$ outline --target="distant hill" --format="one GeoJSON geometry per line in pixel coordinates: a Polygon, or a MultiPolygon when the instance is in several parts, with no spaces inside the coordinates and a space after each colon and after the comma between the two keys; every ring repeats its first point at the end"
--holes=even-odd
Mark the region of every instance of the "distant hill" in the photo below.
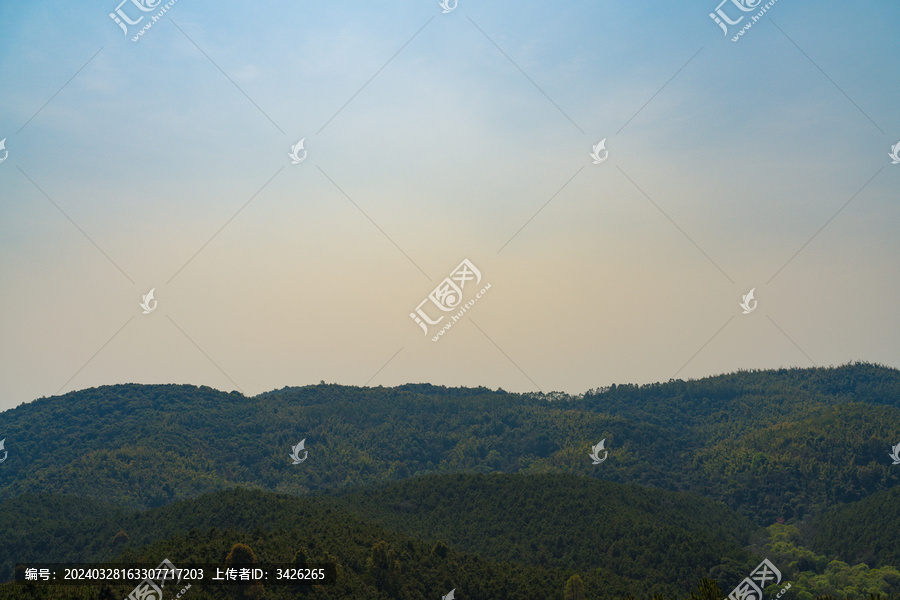
{"type": "Polygon", "coordinates": [[[400,480],[417,474],[473,472],[560,473],[671,490],[688,490],[726,504],[760,524],[796,519],[891,488],[900,483],[900,469],[891,467],[885,451],[900,441],[900,371],[867,363],[839,367],[734,373],[695,381],[680,381],[642,386],[622,385],[590,392],[579,398],[562,395],[522,395],[479,388],[446,388],[417,383],[393,388],[360,388],[325,384],[273,391],[253,397],[184,385],[116,385],[89,389],[24,404],[0,414],[9,459],[0,466],[0,500],[28,493],[76,494],[131,508],[153,507],[234,486],[297,494],[400,480]],[[305,437],[310,458],[301,465],[290,465],[290,448],[305,437]],[[610,458],[600,466],[592,465],[586,454],[603,438],[610,458]]]}
{"type": "Polygon", "coordinates": [[[900,477],[900,468],[891,464],[887,451],[890,445],[884,440],[900,439],[900,410],[894,407],[865,404],[848,404],[809,408],[804,416],[759,428],[740,437],[727,439],[699,451],[692,457],[693,469],[688,475],[690,489],[721,500],[742,513],[768,517],[770,523],[777,517],[791,519],[820,513],[827,507],[855,501],[896,485],[900,477]]]}
{"type": "MultiPolygon", "coordinates": [[[[0,467],[0,575],[18,561],[158,560],[220,562],[235,542],[250,545],[262,560],[288,562],[299,552],[343,565],[342,587],[301,592],[309,598],[423,598],[466,589],[466,599],[560,597],[567,580],[578,574],[591,598],[660,594],[683,597],[697,585],[703,600],[721,600],[705,576],[730,589],[768,552],[797,580],[795,600],[813,600],[812,591],[837,594],[844,600],[876,590],[900,591],[900,495],[900,470],[886,454],[900,439],[900,371],[866,363],[827,368],[748,372],[642,386],[619,385],[575,397],[412,384],[390,388],[362,388],[324,384],[278,390],[252,397],[186,385],[116,385],[89,389],[23,404],[0,415],[8,458],[0,467]],[[305,438],[308,460],[292,466],[289,451],[305,438]],[[594,466],[587,453],[604,438],[608,459],[594,466]],[[788,523],[755,530],[780,518],[788,523]]],[[[120,600],[129,590],[43,592],[4,586],[0,598],[120,600]]],[[[217,592],[191,589],[197,600],[220,597],[217,592]]],[[[283,589],[266,598],[296,598],[283,589]]]]}

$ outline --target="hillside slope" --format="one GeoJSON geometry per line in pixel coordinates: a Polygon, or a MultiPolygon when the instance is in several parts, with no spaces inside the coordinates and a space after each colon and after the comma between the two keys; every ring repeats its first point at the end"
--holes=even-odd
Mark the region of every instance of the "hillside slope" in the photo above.
{"type": "Polygon", "coordinates": [[[338,506],[388,528],[431,541],[443,540],[461,551],[472,552],[489,559],[588,570],[605,567],[630,579],[649,577],[669,581],[687,581],[700,576],[737,575],[745,570],[750,556],[742,550],[755,526],[723,505],[685,493],[676,493],[595,480],[566,474],[532,475],[431,475],[337,495],[338,506]]]}
{"type": "Polygon", "coordinates": [[[675,490],[688,490],[725,503],[764,526],[779,518],[796,519],[897,486],[900,469],[891,465],[885,451],[900,441],[900,371],[860,363],[835,368],[734,373],[702,380],[640,386],[619,386],[579,397],[519,395],[479,388],[445,388],[421,384],[386,388],[361,388],[327,385],[287,388],[253,397],[184,385],[115,385],[37,400],[0,414],[0,424],[10,456],[0,469],[0,500],[28,493],[53,493],[89,497],[133,508],[155,507],[235,485],[296,494],[404,479],[416,474],[461,472],[570,473],[596,479],[675,490]],[[586,457],[592,445],[605,438],[610,458],[598,468],[586,457]],[[292,465],[288,453],[303,438],[310,457],[301,465],[292,465]]]}
{"type": "Polygon", "coordinates": [[[840,556],[846,562],[854,563],[863,562],[874,568],[886,565],[900,566],[900,486],[882,491],[856,503],[838,506],[814,519],[803,529],[804,537],[809,547],[819,553],[831,556],[840,556]]]}
{"type": "MultiPolygon", "coordinates": [[[[82,499],[38,496],[8,500],[0,504],[0,512],[17,516],[27,513],[29,504],[46,517],[41,523],[29,523],[35,532],[53,531],[55,544],[47,546],[36,534],[0,548],[0,580],[11,576],[13,563],[38,559],[49,562],[118,560],[157,563],[166,556],[176,565],[191,563],[222,563],[234,543],[248,544],[260,562],[293,562],[300,552],[309,561],[337,562],[341,573],[339,586],[310,591],[308,598],[408,598],[439,597],[454,587],[467,598],[540,598],[560,596],[567,580],[578,571],[592,597],[609,598],[656,593],[683,595],[719,562],[717,556],[708,561],[703,535],[686,535],[676,526],[658,529],[665,520],[688,523],[694,519],[680,506],[665,507],[670,494],[644,489],[646,506],[634,506],[629,515],[645,525],[639,530],[622,529],[617,549],[622,558],[596,568],[577,570],[556,566],[530,565],[514,560],[494,560],[438,542],[417,539],[378,525],[336,505],[338,499],[318,496],[299,497],[238,489],[222,491],[158,508],[134,512],[106,511],[82,499]],[[644,566],[634,577],[623,574],[621,567],[630,556],[640,556],[644,566]],[[645,544],[666,541],[659,534],[679,545],[662,552],[646,553],[645,544]],[[73,507],[65,514],[54,515],[53,508],[69,502],[73,507]],[[681,579],[672,577],[669,561],[675,561],[681,579]],[[663,500],[652,502],[656,494],[663,500]]],[[[456,475],[430,477],[418,482],[418,489],[430,496],[448,496],[460,484],[456,475]]],[[[717,546],[730,556],[738,570],[746,570],[755,560],[733,543],[721,543],[717,546]]],[[[470,514],[480,515],[494,509],[491,497],[485,495],[468,506],[470,514]]],[[[520,485],[525,476],[491,476],[505,487],[520,485]]],[[[296,598],[296,590],[276,588],[268,598],[296,598]]],[[[571,527],[560,541],[565,545],[585,533],[571,527]]],[[[218,597],[193,588],[190,595],[199,599],[218,597]]],[[[124,597],[128,590],[112,586],[115,598],[124,597]]],[[[0,597],[14,597],[9,586],[0,588],[0,597]]],[[[607,492],[623,487],[606,483],[607,492]]],[[[559,481],[558,475],[545,481],[559,481]]],[[[477,478],[472,483],[487,482],[477,478]]]]}

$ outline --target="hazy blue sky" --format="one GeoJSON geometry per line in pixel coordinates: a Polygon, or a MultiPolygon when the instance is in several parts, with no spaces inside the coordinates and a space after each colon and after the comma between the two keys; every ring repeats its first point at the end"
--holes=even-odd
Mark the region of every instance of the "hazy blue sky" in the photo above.
{"type": "MultiPolygon", "coordinates": [[[[0,2],[0,136],[9,155],[0,165],[0,408],[75,389],[120,382],[189,383],[252,394],[284,386],[326,382],[379,385],[421,382],[577,393],[607,384],[701,377],[737,369],[825,365],[863,359],[900,367],[900,168],[887,156],[900,139],[900,3],[780,0],[735,43],[709,17],[718,2],[478,2],[463,0],[446,15],[436,1],[375,2],[179,0],[134,43],[130,38],[159,11],[142,12],[129,0],[120,10],[138,23],[125,35],[109,16],[118,1],[56,2],[0,2]],[[473,262],[490,288],[436,343],[409,316],[463,259],[473,262]],[[607,160],[593,165],[591,147],[606,137],[607,160]],[[138,304],[152,287],[159,305],[147,315],[138,304]],[[304,137],[306,160],[292,165],[288,153],[304,137]],[[739,302],[753,287],[758,308],[744,315],[739,302]]],[[[721,9],[733,19],[750,17],[729,0],[721,9]]],[[[426,303],[427,315],[447,314],[426,303]]]]}

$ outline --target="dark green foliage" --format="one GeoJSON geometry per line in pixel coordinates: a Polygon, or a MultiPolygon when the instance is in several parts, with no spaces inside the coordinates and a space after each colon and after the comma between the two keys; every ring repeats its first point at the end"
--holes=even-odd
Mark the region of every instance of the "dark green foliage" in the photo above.
{"type": "Polygon", "coordinates": [[[295,553],[293,561],[294,565],[298,567],[302,567],[308,564],[309,560],[305,548],[301,547],[295,553]]]}
{"type": "MultiPolygon", "coordinates": [[[[278,390],[250,398],[199,386],[118,384],[40,400],[0,414],[0,430],[15,449],[0,470],[0,572],[6,579],[17,561],[158,560],[167,555],[175,562],[222,562],[239,543],[253,550],[259,561],[297,563],[334,560],[340,574],[338,586],[266,591],[262,598],[438,598],[455,586],[459,600],[560,598],[570,581],[583,581],[585,598],[673,596],[718,600],[748,573],[763,551],[777,554],[785,572],[799,579],[781,600],[813,600],[813,593],[833,593],[841,600],[899,588],[891,579],[900,560],[900,466],[892,466],[886,452],[900,441],[900,371],[866,363],[829,368],[742,372],[695,381],[613,386],[577,397],[410,384],[393,388],[358,388],[324,384],[278,390]],[[770,525],[778,517],[797,532],[763,546],[749,538],[753,525],[770,525]],[[289,448],[305,437],[310,459],[301,465],[290,465],[289,448]],[[592,465],[587,451],[603,437],[611,454],[604,464],[592,465]]],[[[100,598],[101,589],[61,588],[50,595],[27,585],[0,588],[0,598],[100,598]]],[[[256,597],[253,589],[224,593],[192,587],[188,599],[256,597]]],[[[130,590],[105,590],[119,600],[130,590]]]]}
{"type": "Polygon", "coordinates": [[[233,545],[225,559],[225,563],[227,566],[248,565],[257,563],[257,559],[255,554],[251,548],[245,544],[238,543],[233,545]]]}
{"type": "MultiPolygon", "coordinates": [[[[119,555],[122,560],[140,560],[153,566],[166,556],[177,565],[235,560],[238,554],[263,562],[287,562],[300,560],[336,562],[340,578],[336,586],[308,586],[300,590],[289,588],[266,588],[258,594],[252,589],[234,588],[226,592],[214,586],[194,585],[189,591],[191,599],[206,600],[229,598],[254,598],[278,600],[301,597],[316,599],[363,598],[413,600],[437,598],[456,586],[458,597],[474,600],[556,598],[580,590],[573,575],[582,581],[586,598],[618,599],[629,595],[656,600],[683,598],[687,600],[721,600],[720,586],[702,578],[690,578],[695,591],[682,590],[680,585],[652,583],[660,574],[659,563],[648,564],[640,580],[617,577],[596,568],[574,573],[569,569],[489,560],[440,544],[405,536],[380,527],[334,506],[337,499],[318,497],[299,498],[253,491],[231,490],[129,516],[129,527],[138,532],[163,521],[186,533],[160,539],[142,547],[138,553],[127,551],[119,555]],[[221,529],[208,526],[219,522],[221,529]]],[[[37,600],[98,600],[101,590],[94,588],[45,588],[0,584],[0,598],[14,600],[33,598],[37,600]]],[[[437,491],[443,492],[457,477],[430,478],[437,491]]],[[[109,585],[115,599],[122,599],[131,590],[109,585]]],[[[647,535],[633,537],[628,553],[643,545],[647,535]]],[[[740,577],[726,578],[726,585],[733,586],[740,577]]],[[[666,508],[676,517],[680,508],[666,508]]],[[[516,480],[522,476],[491,476],[516,480]]],[[[843,596],[836,600],[854,600],[855,596],[843,596]]],[[[97,560],[101,556],[89,555],[86,560],[97,560]]],[[[744,577],[749,567],[745,566],[739,575],[744,577]]],[[[55,524],[64,531],[67,524],[55,524]]],[[[116,524],[123,516],[115,515],[116,524]]]]}
{"type": "Polygon", "coordinates": [[[114,548],[128,543],[129,539],[128,535],[123,531],[119,531],[113,539],[111,544],[114,548]]]}
{"type": "MultiPolygon", "coordinates": [[[[255,565],[258,561],[255,553],[249,546],[243,543],[235,543],[225,558],[224,563],[225,567],[239,568],[243,566],[248,566],[255,565]]],[[[261,582],[255,582],[248,585],[242,585],[228,589],[227,591],[231,592],[233,596],[242,600],[256,599],[261,597],[263,592],[263,587],[261,582]]],[[[254,538],[259,537],[254,533],[254,538]]]]}
{"type": "Polygon", "coordinates": [[[699,582],[697,591],[690,594],[690,600],[722,600],[725,596],[716,581],[704,578],[699,582]]]}
{"type": "MultiPolygon", "coordinates": [[[[344,494],[337,498],[341,507],[385,527],[426,540],[445,540],[454,547],[491,559],[587,570],[603,568],[633,579],[648,577],[648,569],[652,564],[653,580],[680,581],[702,576],[725,560],[734,560],[748,569],[756,565],[742,548],[754,528],[750,522],[714,502],[688,494],[661,491],[561,474],[529,475],[459,475],[427,476],[344,494]]],[[[431,551],[440,553],[441,541],[431,551]]]]}
{"type": "Polygon", "coordinates": [[[98,600],[119,600],[108,585],[101,585],[98,596],[98,600]]]}
{"type": "MultiPolygon", "coordinates": [[[[160,518],[182,532],[144,545],[138,552],[125,551],[117,558],[155,565],[166,556],[177,566],[190,563],[222,563],[242,553],[244,560],[252,559],[250,548],[259,562],[290,563],[302,548],[309,562],[330,561],[338,564],[339,580],[336,586],[312,586],[303,594],[309,598],[396,598],[405,599],[438,598],[455,586],[459,599],[528,598],[558,597],[572,574],[569,570],[490,560],[449,547],[433,552],[434,544],[386,530],[330,505],[334,502],[326,498],[299,498],[256,491],[230,490],[133,515],[130,528],[155,538],[148,530],[160,518]],[[217,530],[209,526],[218,522],[217,530]]],[[[579,574],[590,597],[623,595],[632,589],[640,593],[649,588],[646,578],[649,572],[639,581],[593,571],[579,574]]],[[[99,590],[84,596],[85,588],[37,588],[37,598],[66,598],[70,592],[80,598],[96,600],[99,590]]],[[[193,585],[189,596],[200,600],[222,597],[215,586],[193,585]]],[[[296,598],[299,594],[293,588],[266,588],[264,598],[296,598]]],[[[0,598],[19,598],[26,586],[0,585],[0,598]]],[[[111,585],[117,598],[124,598],[130,590],[111,585]]],[[[658,586],[675,594],[679,588],[658,582],[658,586]]],[[[232,597],[254,597],[239,588],[232,597]]],[[[98,560],[102,556],[88,555],[85,560],[98,560]]]]}
{"type": "MultiPolygon", "coordinates": [[[[883,491],[856,503],[835,507],[812,521],[809,525],[808,546],[817,552],[831,556],[839,556],[851,564],[865,563],[872,567],[879,567],[887,565],[900,566],[900,491],[900,486],[883,491]]],[[[893,468],[900,469],[900,465],[893,468]]]]}
{"type": "Polygon", "coordinates": [[[571,576],[566,583],[564,590],[564,600],[585,600],[585,586],[580,576],[576,574],[571,576]]]}
{"type": "Polygon", "coordinates": [[[17,449],[0,472],[0,499],[36,492],[80,495],[129,507],[152,507],[235,485],[295,493],[395,480],[430,472],[563,472],[673,490],[690,490],[725,503],[763,525],[780,518],[799,519],[839,503],[854,501],[900,483],[898,469],[890,469],[887,448],[900,440],[900,372],[875,365],[858,364],[832,368],[742,372],[703,379],[642,386],[622,385],[574,398],[559,394],[523,396],[479,388],[446,388],[422,384],[366,389],[327,385],[287,388],[252,397],[183,385],[122,385],[94,388],[33,402],[0,414],[0,428],[17,449]],[[590,446],[605,437],[611,458],[598,469],[586,459],[590,446]],[[301,466],[290,466],[289,448],[305,437],[311,458],[301,466]]]}
{"type": "MultiPolygon", "coordinates": [[[[395,501],[387,503],[388,517],[398,501],[409,500],[419,508],[387,527],[379,523],[379,511],[361,511],[360,495],[296,497],[235,489],[132,514],[113,513],[106,523],[86,516],[81,522],[47,521],[70,542],[59,548],[47,548],[43,561],[70,561],[76,545],[78,560],[158,560],[167,555],[174,563],[239,561],[288,562],[323,560],[324,553],[332,553],[344,568],[357,572],[368,587],[390,594],[408,584],[409,574],[432,568],[450,578],[451,587],[463,587],[455,574],[467,564],[458,558],[464,554],[506,569],[535,574],[547,570],[557,573],[557,595],[575,567],[589,588],[644,592],[656,588],[671,594],[689,589],[681,583],[698,580],[728,556],[746,573],[756,561],[739,547],[751,527],[744,519],[711,502],[686,495],[589,480],[568,475],[447,475],[425,477],[372,490],[371,505],[381,505],[397,485],[395,501]],[[117,555],[110,552],[107,539],[123,526],[134,533],[129,547],[117,555]],[[516,514],[501,515],[533,496],[533,508],[518,515],[529,521],[516,528],[516,514]],[[428,512],[437,513],[441,518],[421,519],[428,512]],[[460,532],[454,532],[449,524],[459,520],[460,532]],[[447,535],[454,544],[432,539],[447,535]],[[414,526],[435,531],[406,531],[414,526]]],[[[0,568],[11,569],[15,557],[36,550],[29,547],[0,547],[0,568]]],[[[474,574],[467,585],[480,585],[474,574]]]]}
{"type": "Polygon", "coordinates": [[[390,595],[396,594],[401,582],[401,569],[398,557],[394,549],[388,549],[386,542],[380,540],[372,547],[370,555],[366,562],[366,572],[371,582],[375,588],[390,595]]]}
{"type": "Polygon", "coordinates": [[[758,522],[770,523],[778,517],[793,519],[819,513],[829,506],[855,501],[900,483],[900,471],[893,469],[888,456],[889,440],[900,439],[900,410],[893,407],[854,404],[809,408],[795,420],[762,427],[736,439],[727,439],[694,454],[693,462],[694,470],[688,474],[689,488],[720,499],[741,512],[755,516],[758,522]]]}

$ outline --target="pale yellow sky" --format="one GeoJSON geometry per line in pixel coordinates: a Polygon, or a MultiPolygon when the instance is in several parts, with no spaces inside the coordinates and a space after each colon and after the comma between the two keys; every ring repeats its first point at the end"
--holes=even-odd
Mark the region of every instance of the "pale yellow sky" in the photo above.
{"type": "Polygon", "coordinates": [[[388,385],[412,382],[578,393],[608,384],[700,377],[740,369],[839,364],[858,359],[900,366],[898,285],[900,168],[887,155],[900,138],[900,64],[885,48],[900,7],[886,4],[877,23],[845,4],[827,1],[817,13],[782,2],[735,44],[707,17],[713,6],[697,1],[673,16],[668,4],[502,2],[488,7],[461,0],[457,9],[445,16],[434,3],[263,4],[249,13],[243,4],[178,4],[136,43],[125,37],[102,9],[35,3],[19,10],[0,5],[0,132],[9,153],[0,171],[0,409],[56,393],[113,383],[188,383],[253,394],[293,384],[388,385]],[[464,258],[475,264],[492,288],[436,343],[408,315],[464,258]],[[295,166],[287,153],[303,137],[308,156],[295,166]],[[592,165],[591,148],[605,137],[609,156],[592,165]],[[152,287],[158,306],[144,315],[138,303],[152,287]],[[739,303],[753,287],[758,308],[744,315],[739,303]]]}

